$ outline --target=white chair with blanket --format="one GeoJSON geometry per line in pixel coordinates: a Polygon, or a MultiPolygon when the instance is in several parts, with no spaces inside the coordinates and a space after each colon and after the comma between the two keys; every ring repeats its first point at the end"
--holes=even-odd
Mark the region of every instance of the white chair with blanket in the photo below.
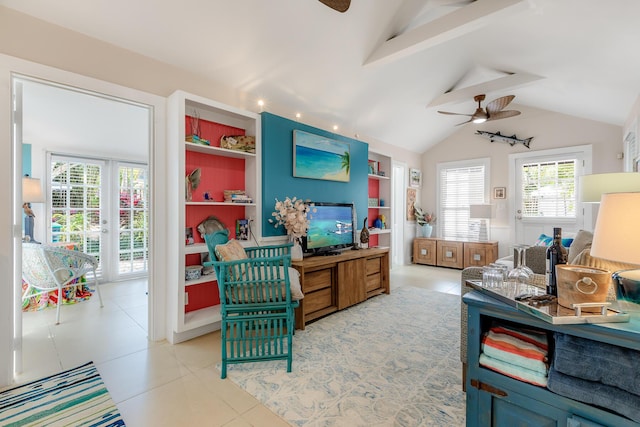
{"type": "Polygon", "coordinates": [[[94,285],[99,297],[101,307],[103,307],[102,299],[98,285],[96,271],[99,262],[95,257],[78,251],[34,243],[23,243],[22,250],[22,278],[29,285],[22,298],[58,290],[58,301],[56,309],[56,324],[60,324],[60,308],[62,304],[62,293],[63,289],[77,286],[80,278],[91,272],[93,276],[94,285]],[[30,292],[32,288],[36,290],[35,294],[30,292]]]}

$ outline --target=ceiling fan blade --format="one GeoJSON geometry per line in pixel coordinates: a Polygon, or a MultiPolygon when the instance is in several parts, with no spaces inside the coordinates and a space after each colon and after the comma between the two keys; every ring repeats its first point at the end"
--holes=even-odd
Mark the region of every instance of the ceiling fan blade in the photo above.
{"type": "Polygon", "coordinates": [[[494,114],[504,109],[515,97],[514,95],[504,96],[505,97],[498,98],[492,101],[486,105],[486,110],[489,115],[494,114]]]}
{"type": "Polygon", "coordinates": [[[333,9],[337,11],[342,13],[346,12],[349,8],[350,6],[351,0],[319,0],[320,2],[333,9]]]}
{"type": "Polygon", "coordinates": [[[487,121],[497,120],[516,116],[521,114],[521,112],[516,110],[506,110],[504,111],[500,111],[490,115],[487,121]]]}
{"type": "Polygon", "coordinates": [[[467,116],[471,117],[473,115],[469,114],[459,113],[443,111],[438,111],[438,113],[449,115],[460,115],[467,116]]]}

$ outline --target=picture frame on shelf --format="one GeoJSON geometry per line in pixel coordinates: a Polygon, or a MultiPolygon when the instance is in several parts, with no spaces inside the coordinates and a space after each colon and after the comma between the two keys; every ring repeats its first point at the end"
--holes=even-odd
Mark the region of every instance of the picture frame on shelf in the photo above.
{"type": "Polygon", "coordinates": [[[494,187],[494,199],[506,199],[506,187],[494,187]]]}
{"type": "Polygon", "coordinates": [[[410,168],[409,173],[409,182],[411,187],[416,187],[420,188],[422,185],[422,175],[421,170],[412,168],[410,168]]]}
{"type": "Polygon", "coordinates": [[[368,160],[368,174],[373,175],[377,175],[379,172],[379,162],[378,162],[374,160],[368,160]]]}

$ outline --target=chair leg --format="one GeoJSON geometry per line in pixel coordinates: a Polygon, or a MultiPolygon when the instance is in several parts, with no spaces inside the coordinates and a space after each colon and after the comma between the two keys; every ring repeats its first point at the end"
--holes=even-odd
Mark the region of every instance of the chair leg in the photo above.
{"type": "Polygon", "coordinates": [[[63,302],[63,290],[61,286],[59,284],[58,289],[58,297],[56,309],[56,325],[60,325],[60,312],[61,306],[63,302]]]}
{"type": "Polygon", "coordinates": [[[99,299],[100,303],[100,307],[103,307],[103,302],[100,291],[95,270],[93,271],[94,281],[94,285],[98,294],[99,299]]]}

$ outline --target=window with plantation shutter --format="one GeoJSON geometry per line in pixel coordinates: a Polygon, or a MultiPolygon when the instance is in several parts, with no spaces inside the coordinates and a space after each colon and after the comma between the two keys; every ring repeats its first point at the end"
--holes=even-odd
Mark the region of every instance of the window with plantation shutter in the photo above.
{"type": "Polygon", "coordinates": [[[489,159],[476,159],[467,161],[444,163],[438,165],[438,186],[439,190],[438,199],[438,222],[440,237],[447,239],[464,239],[469,238],[477,232],[478,220],[470,220],[470,204],[483,204],[487,199],[489,168],[489,159]]]}
{"type": "Polygon", "coordinates": [[[522,197],[522,217],[527,218],[576,218],[576,159],[565,159],[562,160],[523,164],[521,169],[522,197]]]}

